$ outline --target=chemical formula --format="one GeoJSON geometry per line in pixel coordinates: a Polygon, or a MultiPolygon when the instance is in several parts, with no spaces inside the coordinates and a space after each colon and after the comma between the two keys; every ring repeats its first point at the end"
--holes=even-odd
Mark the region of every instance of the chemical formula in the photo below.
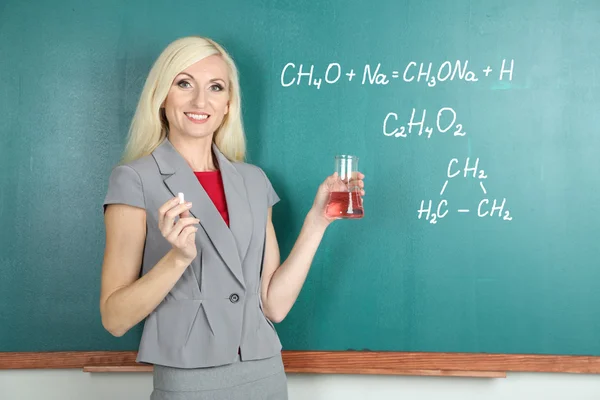
{"type": "MultiPolygon", "coordinates": [[[[319,94],[336,85],[355,85],[370,86],[377,90],[384,87],[398,87],[402,85],[419,85],[427,90],[454,82],[471,85],[495,86],[499,81],[513,82],[515,70],[515,60],[511,58],[499,58],[492,62],[473,62],[467,59],[447,60],[438,63],[416,61],[409,59],[398,64],[370,63],[354,66],[350,66],[331,60],[322,64],[305,64],[292,61],[282,63],[279,78],[281,86],[287,91],[300,87],[315,88],[319,94]]],[[[480,168],[480,159],[467,157],[465,159],[453,158],[448,163],[446,178],[437,200],[432,199],[422,200],[417,212],[417,218],[435,224],[452,213],[479,218],[495,218],[502,221],[511,221],[512,217],[506,197],[492,199],[487,195],[485,171],[480,168]],[[450,181],[458,179],[470,179],[481,188],[482,196],[471,203],[454,205],[444,198],[444,194],[450,181]]],[[[464,110],[457,111],[450,103],[431,109],[408,106],[395,110],[386,110],[381,114],[376,134],[384,136],[386,141],[398,143],[407,143],[411,140],[428,140],[433,144],[437,137],[452,136],[458,140],[472,134],[468,128],[463,125],[464,110]]]]}
{"type": "Polygon", "coordinates": [[[451,208],[448,201],[442,198],[436,205],[431,199],[427,202],[422,199],[418,212],[418,219],[424,218],[432,224],[436,224],[440,220],[446,217],[450,211],[454,211],[465,214],[475,212],[479,218],[490,217],[501,218],[506,221],[512,221],[506,202],[506,198],[498,199],[490,199],[484,196],[488,195],[483,181],[488,178],[484,170],[479,168],[479,157],[473,163],[468,156],[464,163],[464,168],[461,169],[460,161],[456,158],[451,159],[448,165],[447,172],[447,177],[440,192],[440,196],[443,196],[449,183],[453,179],[462,177],[478,180],[483,194],[483,198],[478,203],[475,211],[470,208],[451,208]]]}
{"type": "Polygon", "coordinates": [[[376,85],[383,86],[388,85],[397,80],[405,83],[416,84],[422,84],[433,87],[441,83],[459,80],[471,83],[478,82],[480,76],[491,79],[495,77],[501,81],[505,79],[512,81],[514,65],[514,60],[503,59],[501,65],[498,66],[497,74],[492,74],[495,70],[489,65],[481,69],[481,76],[469,68],[469,60],[446,61],[437,66],[432,63],[418,63],[414,61],[409,61],[402,71],[391,68],[385,68],[380,62],[375,65],[367,64],[360,69],[360,78],[353,80],[357,75],[354,68],[345,68],[339,63],[335,62],[329,63],[326,68],[313,65],[308,66],[291,62],[285,63],[280,76],[280,82],[283,87],[306,85],[320,90],[323,84],[332,85],[342,81],[355,82],[359,81],[361,85],[376,85]]]}
{"type": "Polygon", "coordinates": [[[397,113],[391,112],[386,115],[383,124],[383,134],[388,137],[405,138],[410,134],[414,133],[421,137],[424,133],[427,139],[431,138],[435,128],[435,133],[445,133],[449,131],[452,136],[466,136],[465,132],[461,123],[457,123],[457,114],[451,107],[443,107],[437,113],[435,120],[435,124],[431,124],[434,128],[430,127],[426,122],[427,110],[422,110],[421,116],[420,120],[415,118],[417,109],[413,108],[409,122],[406,124],[399,123],[399,117],[397,113]]]}

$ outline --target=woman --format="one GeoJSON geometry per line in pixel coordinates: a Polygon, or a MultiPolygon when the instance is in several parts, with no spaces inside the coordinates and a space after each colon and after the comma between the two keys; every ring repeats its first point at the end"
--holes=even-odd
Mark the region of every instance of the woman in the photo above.
{"type": "MultiPolygon", "coordinates": [[[[131,126],[123,164],[112,170],[105,202],[106,246],[103,265],[100,308],[104,327],[115,336],[121,336],[140,321],[145,320],[137,361],[154,364],[154,388],[151,399],[287,399],[287,384],[281,356],[281,344],[271,321],[280,323],[296,301],[324,232],[332,221],[324,212],[330,188],[337,178],[331,175],[321,184],[295,245],[287,259],[281,265],[277,240],[271,219],[271,207],[280,200],[261,168],[243,162],[245,154],[245,142],[241,119],[239,81],[234,62],[221,46],[208,38],[186,37],[171,43],[158,58],[146,81],[131,126]],[[182,193],[186,201],[180,202],[178,193],[182,193]]],[[[357,180],[362,189],[364,176],[360,174],[357,180]]]]}

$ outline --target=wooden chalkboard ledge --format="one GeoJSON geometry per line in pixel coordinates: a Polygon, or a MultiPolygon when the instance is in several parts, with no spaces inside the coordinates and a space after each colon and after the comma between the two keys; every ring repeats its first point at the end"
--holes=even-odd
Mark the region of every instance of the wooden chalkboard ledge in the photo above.
{"type": "MultiPolygon", "coordinates": [[[[600,374],[600,357],[590,356],[506,354],[468,353],[385,352],[359,351],[283,351],[283,358],[286,371],[292,373],[357,374],[470,376],[503,377],[506,372],[542,372],[600,374]]],[[[0,369],[52,369],[75,368],[87,371],[151,371],[151,366],[136,363],[136,351],[100,352],[42,352],[0,353],[0,369]]]]}
{"type": "Polygon", "coordinates": [[[83,369],[84,372],[90,372],[94,373],[101,372],[153,372],[153,365],[132,365],[130,366],[84,366],[83,369]]]}
{"type": "MultiPolygon", "coordinates": [[[[506,372],[494,371],[460,371],[438,370],[394,370],[386,369],[370,368],[361,370],[360,374],[395,375],[426,376],[440,376],[463,377],[486,378],[506,378],[506,372]]],[[[114,372],[118,373],[127,372],[153,372],[153,367],[149,365],[135,365],[131,366],[85,366],[82,371],[87,372],[96,373],[103,372],[114,372]]],[[[292,370],[286,367],[286,373],[316,373],[310,368],[296,368],[292,370]]]]}

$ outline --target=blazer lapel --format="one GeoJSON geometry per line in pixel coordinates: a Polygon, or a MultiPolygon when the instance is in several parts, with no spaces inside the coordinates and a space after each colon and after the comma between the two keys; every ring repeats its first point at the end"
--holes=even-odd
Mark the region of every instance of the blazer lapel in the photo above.
{"type": "MultiPolygon", "coordinates": [[[[227,225],[214,205],[212,201],[199,182],[188,164],[166,138],[152,154],[158,165],[165,184],[174,197],[180,192],[184,193],[186,200],[192,202],[191,214],[200,220],[200,224],[226,265],[242,286],[245,286],[243,277],[240,253],[240,245],[234,236],[233,224],[236,226],[235,231],[241,232],[242,244],[241,248],[247,249],[249,238],[245,239],[245,229],[238,227],[245,219],[239,220],[239,214],[245,212],[244,204],[249,209],[248,201],[243,201],[238,193],[240,182],[233,182],[238,178],[231,179],[232,171],[222,172],[230,220],[231,230],[227,225]]],[[[219,161],[220,165],[229,163],[230,168],[235,169],[230,163],[221,161],[221,157],[227,159],[219,152],[219,161]]],[[[197,240],[197,246],[201,242],[197,240]]],[[[240,177],[241,184],[244,184],[240,177]]]]}
{"type": "Polygon", "coordinates": [[[242,176],[235,167],[220,151],[217,146],[213,143],[213,150],[217,157],[223,181],[228,210],[230,224],[230,229],[235,239],[240,260],[244,260],[249,246],[253,229],[253,221],[246,187],[242,176]]]}

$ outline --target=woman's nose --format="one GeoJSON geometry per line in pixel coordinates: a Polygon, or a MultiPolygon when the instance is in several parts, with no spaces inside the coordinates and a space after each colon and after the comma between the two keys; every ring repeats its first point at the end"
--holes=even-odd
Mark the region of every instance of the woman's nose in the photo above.
{"type": "Polygon", "coordinates": [[[200,90],[196,91],[195,95],[192,101],[193,101],[193,106],[195,107],[202,108],[205,106],[206,102],[206,94],[203,90],[200,90]]]}

